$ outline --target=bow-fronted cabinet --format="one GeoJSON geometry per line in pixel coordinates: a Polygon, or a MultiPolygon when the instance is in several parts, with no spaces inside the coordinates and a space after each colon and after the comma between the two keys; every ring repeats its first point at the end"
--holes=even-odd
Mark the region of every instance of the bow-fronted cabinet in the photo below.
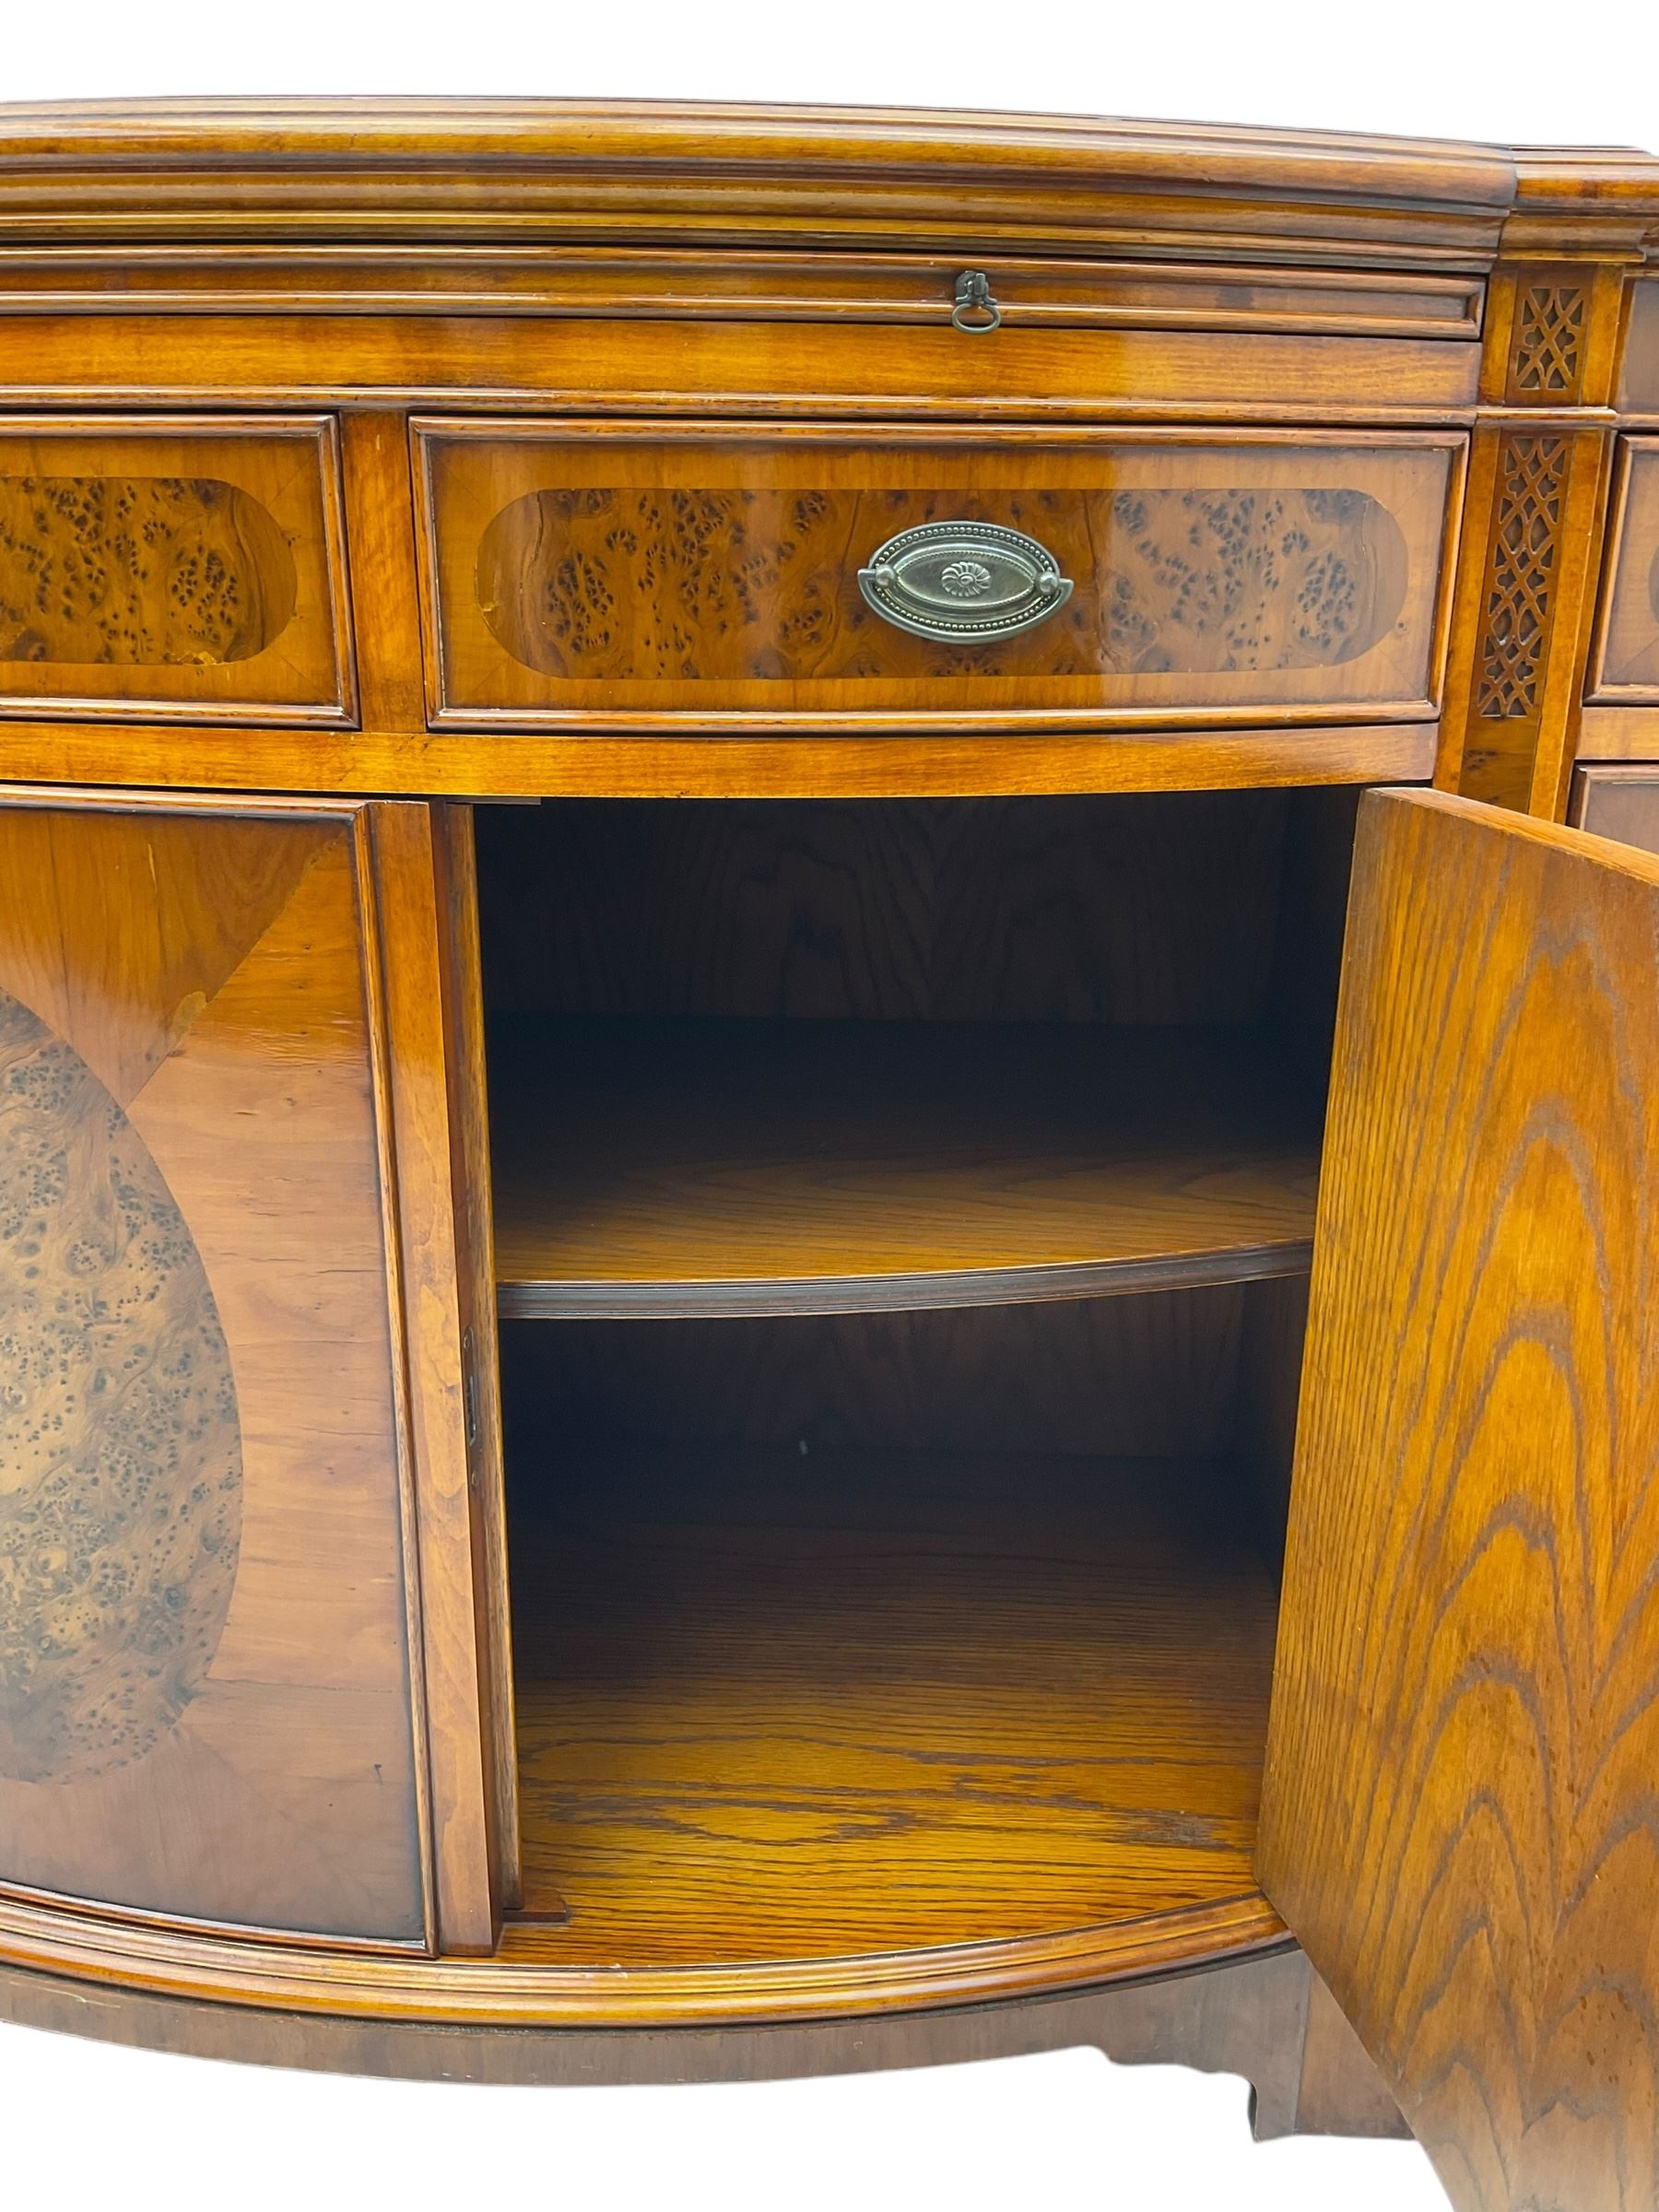
{"type": "Polygon", "coordinates": [[[1417,2133],[1460,2212],[1659,2212],[1659,1337],[1658,167],[1649,158],[1017,118],[374,103],[7,111],[0,124],[0,2016],[177,2049],[418,2077],[553,2082],[772,2077],[1077,2045],[1246,2076],[1257,2132],[1417,2133]]]}

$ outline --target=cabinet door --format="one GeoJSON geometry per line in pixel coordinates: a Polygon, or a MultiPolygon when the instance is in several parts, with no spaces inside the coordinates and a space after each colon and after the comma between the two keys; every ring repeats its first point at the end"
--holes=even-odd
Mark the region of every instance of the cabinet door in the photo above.
{"type": "Polygon", "coordinates": [[[1259,1864],[1262,1882],[1356,2026],[1462,2212],[1538,2207],[1650,2212],[1659,2202],[1659,861],[1575,832],[1431,794],[1388,793],[1362,803],[1320,1206],[1259,1864]]]}
{"type": "Polygon", "coordinates": [[[444,1528],[465,1473],[445,1484],[440,1345],[456,1312],[441,1042],[399,1032],[404,1001],[429,1029],[441,926],[432,818],[427,808],[12,793],[0,796],[0,1889],[175,1920],[371,1944],[425,1946],[433,1931],[431,1825],[464,1854],[469,1813],[456,1774],[469,1695],[478,1770],[477,1684],[423,1695],[412,1623],[409,1532],[418,1526],[429,1605],[445,1602],[444,1528]]]}

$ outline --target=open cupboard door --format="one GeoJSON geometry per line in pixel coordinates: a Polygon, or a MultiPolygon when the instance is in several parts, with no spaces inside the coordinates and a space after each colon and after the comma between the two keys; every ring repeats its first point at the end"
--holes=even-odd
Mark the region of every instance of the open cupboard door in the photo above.
{"type": "Polygon", "coordinates": [[[1382,793],[1362,802],[1333,1077],[1259,1856],[1261,1879],[1381,2068],[1459,2212],[1647,2212],[1659,2204],[1659,861],[1578,833],[1430,793],[1382,793]]]}

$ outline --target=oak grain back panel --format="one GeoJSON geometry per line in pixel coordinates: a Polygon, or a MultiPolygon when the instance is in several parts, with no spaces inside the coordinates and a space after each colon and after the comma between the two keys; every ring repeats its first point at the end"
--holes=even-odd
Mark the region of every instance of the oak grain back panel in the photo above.
{"type": "Polygon", "coordinates": [[[353,714],[353,685],[334,423],[327,418],[205,418],[0,419],[0,713],[347,724],[353,714]]]}
{"type": "MultiPolygon", "coordinates": [[[[971,801],[583,801],[478,812],[485,994],[491,1012],[893,1020],[1157,1023],[1239,1022],[1260,1016],[1272,981],[1286,853],[1308,843],[1306,798],[1278,792],[1239,791],[971,801]]],[[[1346,824],[1331,836],[1346,852],[1346,824]]]]}
{"type": "Polygon", "coordinates": [[[1159,1293],[1023,1305],[756,1319],[684,1320],[648,1328],[629,1321],[504,1322],[501,1385],[517,1418],[580,1451],[606,1443],[769,1446],[798,1454],[846,1449],[972,1453],[1034,1452],[1150,1459],[1223,1456],[1234,1447],[1247,1312],[1269,1286],[1231,1284],[1159,1293]]]}
{"type": "Polygon", "coordinates": [[[83,795],[0,804],[0,1888],[62,1894],[153,1915],[387,1946],[422,1946],[428,1924],[405,1573],[405,1471],[394,1394],[401,1330],[388,1244],[382,1051],[368,974],[374,927],[359,808],[116,804],[83,795]]]}
{"type": "Polygon", "coordinates": [[[504,726],[943,722],[1370,720],[1431,715],[1440,675],[1442,555],[1464,445],[1461,433],[874,432],[427,419],[416,423],[430,706],[440,724],[504,726]],[[857,575],[889,538],[922,524],[968,521],[1038,539],[1074,585],[1069,600],[1034,627],[993,641],[940,642],[892,625],[865,601],[857,575]]]}
{"type": "Polygon", "coordinates": [[[1659,1100],[1659,862],[1577,833],[1440,795],[1388,794],[1363,800],[1319,1216],[1259,1861],[1263,1882],[1377,2061],[1460,2212],[1555,2206],[1641,2212],[1659,2205],[1659,1952],[1653,1921],[1659,1743],[1659,1343],[1654,1334],[1659,1100]]]}

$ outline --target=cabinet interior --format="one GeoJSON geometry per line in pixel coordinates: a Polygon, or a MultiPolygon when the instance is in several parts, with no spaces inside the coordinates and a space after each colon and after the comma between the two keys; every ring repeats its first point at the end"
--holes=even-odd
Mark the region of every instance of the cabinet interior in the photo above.
{"type": "Polygon", "coordinates": [[[503,1948],[570,1966],[745,1964],[1018,1940],[1218,1904],[1249,1894],[1322,1118],[1356,797],[1316,790],[925,803],[571,801],[480,811],[477,822],[525,1893],[503,1948]]]}

